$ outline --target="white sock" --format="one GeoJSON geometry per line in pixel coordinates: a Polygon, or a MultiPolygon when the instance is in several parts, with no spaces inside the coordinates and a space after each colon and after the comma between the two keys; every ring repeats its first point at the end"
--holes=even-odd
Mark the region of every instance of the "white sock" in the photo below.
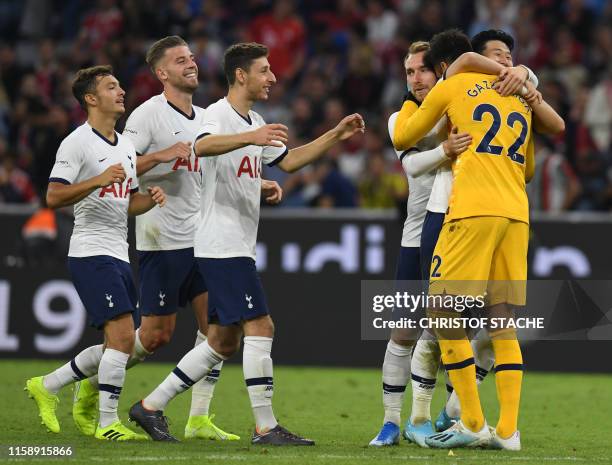
{"type": "Polygon", "coordinates": [[[256,428],[258,432],[263,432],[274,428],[278,423],[274,415],[272,408],[273,384],[273,366],[271,356],[272,338],[256,336],[244,336],[243,363],[243,368],[244,376],[256,424],[256,428]]]}
{"type": "MultiPolygon", "coordinates": [[[[126,365],[126,370],[130,369],[135,365],[140,363],[144,361],[146,357],[152,354],[152,352],[148,352],[144,347],[139,337],[139,328],[135,333],[135,339],[134,348],[132,353],[126,365]]],[[[99,382],[97,374],[87,378],[94,389],[99,389],[99,382]]]]}
{"type": "Polygon", "coordinates": [[[98,372],[99,382],[99,393],[100,427],[104,428],[119,420],[117,413],[119,399],[125,379],[126,365],[130,355],[114,349],[107,348],[102,356],[99,366],[98,372]]]}
{"type": "Polygon", "coordinates": [[[411,368],[412,400],[412,407],[410,420],[413,425],[420,424],[431,419],[431,404],[436,383],[437,375],[440,363],[440,349],[436,338],[428,332],[424,332],[422,336],[417,342],[412,358],[411,368]]]}
{"type": "Polygon", "coordinates": [[[164,410],[169,401],[192,386],[196,382],[205,376],[213,367],[225,359],[210,347],[207,340],[192,349],[180,360],[176,367],[156,389],[143,400],[143,406],[150,410],[164,410]]]}
{"type": "MultiPolygon", "coordinates": [[[[212,399],[216,382],[218,381],[223,364],[223,362],[220,362],[211,369],[206,376],[194,384],[192,391],[192,396],[190,412],[190,416],[195,416],[208,415],[210,403],[212,399]]],[[[196,346],[207,340],[207,337],[198,330],[195,345],[196,346]]]]}
{"type": "Polygon", "coordinates": [[[411,358],[412,346],[402,346],[390,340],[387,345],[382,370],[384,418],[384,423],[391,422],[399,426],[401,422],[401,412],[406,388],[410,375],[411,358]]]}
{"type": "MultiPolygon", "coordinates": [[[[494,365],[495,358],[490,338],[486,331],[481,330],[471,342],[472,347],[474,354],[476,369],[476,379],[477,385],[480,385],[494,365]]],[[[457,394],[453,391],[447,400],[446,409],[447,414],[452,417],[457,418],[461,416],[461,412],[460,403],[457,394]]]]}
{"type": "Polygon", "coordinates": [[[101,344],[95,346],[91,346],[85,349],[69,362],[47,375],[43,377],[43,386],[50,392],[55,394],[63,387],[67,385],[86,378],[97,372],[100,361],[102,357],[103,345],[101,344]]]}

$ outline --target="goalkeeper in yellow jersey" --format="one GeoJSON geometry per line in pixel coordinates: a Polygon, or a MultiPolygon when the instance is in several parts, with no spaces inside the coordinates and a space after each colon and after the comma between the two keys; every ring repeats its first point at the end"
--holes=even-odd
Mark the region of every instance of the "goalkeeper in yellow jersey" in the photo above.
{"type": "MultiPolygon", "coordinates": [[[[453,126],[472,135],[472,145],[452,163],[454,182],[444,223],[432,260],[430,294],[471,295],[484,295],[488,288],[488,313],[498,316],[510,316],[512,306],[525,305],[525,282],[527,273],[528,203],[525,191],[525,160],[532,129],[531,107],[517,96],[503,97],[492,88],[497,76],[475,73],[463,73],[451,77],[435,86],[414,115],[407,119],[399,115],[394,134],[394,146],[414,145],[445,113],[453,126]],[[507,287],[501,283],[513,283],[507,287]]],[[[496,330],[490,334],[496,358],[495,372],[500,406],[500,420],[491,434],[483,415],[477,390],[473,352],[464,330],[437,330],[444,365],[453,383],[462,407],[461,419],[450,429],[426,439],[428,446],[441,448],[488,446],[510,449],[521,449],[517,425],[522,373],[522,358],[516,335],[512,329],[496,330]]],[[[430,60],[443,73],[459,52],[471,51],[469,38],[456,29],[436,35],[431,43],[430,60]]],[[[431,315],[448,317],[459,313],[432,309],[431,315]]]]}

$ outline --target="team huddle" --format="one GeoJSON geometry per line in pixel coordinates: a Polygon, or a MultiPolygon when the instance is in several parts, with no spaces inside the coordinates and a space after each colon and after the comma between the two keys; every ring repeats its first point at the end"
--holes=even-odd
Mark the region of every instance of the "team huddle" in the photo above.
{"type": "MultiPolygon", "coordinates": [[[[72,92],[87,113],[87,121],[62,141],[49,180],[47,203],[52,208],[74,205],[75,221],[68,257],[70,273],[93,326],[104,331],[104,343],[87,348],[51,373],[28,380],[25,389],[37,404],[42,423],[50,432],[61,432],[56,413],[59,389],[75,384],[72,415],[79,432],[103,440],[140,440],[175,441],[163,412],[177,394],[192,388],[191,408],[183,437],[222,440],[240,439],[215,425],[209,407],[224,361],[236,353],[243,341],[243,371],[255,422],[252,444],[313,445],[314,441],[296,435],[279,424],[272,409],[274,383],[271,353],[274,328],[254,260],[261,199],[274,205],[283,199],[279,184],[261,179],[262,163],[291,173],[321,158],[334,145],[366,130],[360,114],[347,115],[332,129],[307,144],[288,150],[288,128],[281,123],[267,124],[251,107],[266,98],[275,81],[266,46],[254,43],[238,43],[226,49],[223,66],[229,88],[226,96],[204,109],[191,104],[198,85],[198,68],[186,42],[174,35],[153,43],[145,59],[165,89],[131,112],[122,135],[114,127],[124,112],[124,92],[108,65],[79,70],[72,92]],[[129,418],[148,434],[136,433],[122,423],[117,412],[126,371],[172,340],[178,310],[190,303],[198,323],[195,345],[157,387],[129,409],[129,418]],[[128,256],[127,217],[135,215],[139,273],[138,290],[133,282],[128,256]]],[[[525,186],[534,172],[532,130],[554,134],[563,130],[563,121],[537,92],[537,78],[526,66],[512,67],[513,38],[500,31],[484,31],[470,41],[462,32],[451,30],[434,36],[431,42],[413,42],[404,62],[409,92],[401,110],[389,118],[389,133],[408,179],[410,190],[396,279],[427,281],[429,294],[472,294],[488,292],[487,315],[512,315],[514,307],[524,305],[527,269],[528,209],[525,186]]],[[[412,409],[403,437],[423,447],[486,447],[519,451],[518,413],[522,375],[521,351],[514,330],[506,328],[487,334],[393,330],[383,363],[384,426],[369,445],[384,446],[399,444],[402,406],[409,378],[412,385],[412,409]],[[493,369],[495,373],[501,414],[495,429],[488,426],[480,406],[477,385],[493,369]],[[429,408],[441,360],[447,376],[448,402],[433,425],[429,408]]],[[[433,317],[449,317],[447,310],[425,309],[433,317]]]]}
{"type": "MultiPolygon", "coordinates": [[[[513,67],[511,54],[514,39],[502,31],[482,31],[471,40],[458,30],[449,30],[434,36],[430,43],[422,42],[413,43],[404,62],[410,92],[400,111],[389,117],[389,133],[409,181],[408,213],[404,228],[396,277],[397,281],[422,279],[427,282],[429,295],[487,296],[487,306],[480,316],[513,318],[515,308],[525,305],[529,225],[528,203],[525,185],[532,178],[535,164],[532,131],[554,134],[564,131],[564,122],[536,89],[538,78],[525,66],[513,67]]],[[[383,427],[369,445],[379,447],[399,444],[402,405],[409,378],[412,386],[412,410],[403,432],[405,439],[422,447],[444,448],[471,447],[511,450],[521,449],[518,418],[523,366],[521,352],[515,330],[510,326],[471,334],[464,329],[439,329],[431,331],[392,330],[383,365],[383,402],[385,414],[383,427]],[[493,368],[501,411],[496,427],[488,427],[482,411],[477,386],[493,368]],[[441,359],[446,374],[448,395],[446,405],[432,425],[430,407],[441,359]]],[[[427,308],[428,317],[450,319],[463,316],[453,309],[427,308]]]]}

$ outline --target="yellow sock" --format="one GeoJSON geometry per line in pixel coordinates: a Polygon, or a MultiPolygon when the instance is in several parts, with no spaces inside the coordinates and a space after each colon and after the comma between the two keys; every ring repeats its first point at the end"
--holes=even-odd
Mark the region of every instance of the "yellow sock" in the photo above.
{"type": "Polygon", "coordinates": [[[500,415],[496,430],[498,435],[503,438],[509,438],[517,429],[522,379],[523,373],[522,356],[519,344],[515,334],[506,332],[498,335],[491,335],[493,348],[495,355],[495,376],[498,399],[500,406],[500,415]]]}
{"type": "Polygon", "coordinates": [[[472,347],[467,339],[455,340],[439,340],[441,350],[442,360],[452,382],[454,389],[457,393],[461,407],[461,419],[464,425],[472,431],[476,432],[481,430],[484,425],[484,418],[481,407],[476,381],[475,367],[472,347]]]}

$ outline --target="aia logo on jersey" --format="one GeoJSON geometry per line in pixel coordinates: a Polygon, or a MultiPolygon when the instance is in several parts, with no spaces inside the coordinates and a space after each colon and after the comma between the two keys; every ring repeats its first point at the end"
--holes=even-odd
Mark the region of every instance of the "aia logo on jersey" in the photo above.
{"type": "Polygon", "coordinates": [[[172,168],[173,172],[183,168],[190,172],[200,172],[199,159],[200,158],[196,157],[193,165],[190,158],[186,160],[176,159],[175,163],[172,168]]]}
{"type": "Polygon", "coordinates": [[[237,177],[239,178],[243,175],[247,175],[251,178],[257,178],[261,177],[261,169],[260,158],[256,156],[251,158],[247,155],[241,160],[237,173],[237,177]]]}
{"type": "Polygon", "coordinates": [[[107,195],[111,195],[116,198],[125,198],[129,195],[131,190],[132,178],[130,178],[123,184],[114,183],[108,186],[102,188],[98,197],[103,198],[107,195]]]}

